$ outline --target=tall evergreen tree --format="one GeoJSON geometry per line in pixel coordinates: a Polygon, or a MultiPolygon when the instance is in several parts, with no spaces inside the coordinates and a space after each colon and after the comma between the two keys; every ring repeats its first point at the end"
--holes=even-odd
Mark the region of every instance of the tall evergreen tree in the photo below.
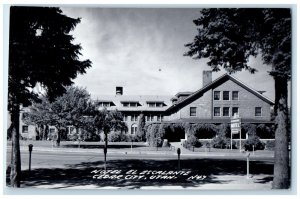
{"type": "Polygon", "coordinates": [[[83,61],[79,60],[81,45],[71,43],[75,39],[69,33],[80,22],[80,18],[76,19],[65,16],[59,8],[51,7],[32,7],[12,6],[10,10],[9,55],[8,99],[8,109],[11,115],[12,129],[12,153],[10,179],[10,183],[12,187],[20,187],[21,164],[20,159],[19,134],[19,111],[21,104],[26,105],[30,104],[32,100],[37,98],[37,94],[33,92],[33,89],[39,82],[45,89],[51,101],[57,96],[65,92],[65,86],[73,84],[72,79],[76,78],[78,74],[84,74],[87,68],[91,67],[91,60],[85,60],[83,61]]]}
{"type": "Polygon", "coordinates": [[[287,94],[287,84],[291,77],[291,9],[246,9],[242,8],[236,9],[204,9],[200,11],[201,17],[193,21],[198,28],[198,34],[195,36],[194,41],[185,45],[189,50],[184,55],[190,56],[196,59],[209,58],[208,65],[211,66],[213,71],[219,71],[222,66],[227,72],[232,73],[246,69],[252,73],[256,72],[256,68],[251,68],[248,64],[249,57],[260,54],[264,63],[271,66],[270,75],[274,78],[275,86],[275,120],[276,126],[275,137],[276,141],[273,188],[289,188],[289,164],[288,141],[288,117],[287,94]]]}

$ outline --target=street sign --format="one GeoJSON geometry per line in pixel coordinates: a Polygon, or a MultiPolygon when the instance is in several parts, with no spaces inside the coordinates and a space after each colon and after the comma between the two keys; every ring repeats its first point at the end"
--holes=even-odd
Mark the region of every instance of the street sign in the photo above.
{"type": "Polygon", "coordinates": [[[231,130],[231,133],[233,134],[237,134],[241,131],[237,130],[231,130]]]}
{"type": "Polygon", "coordinates": [[[232,149],[232,135],[235,134],[240,134],[240,152],[241,150],[241,118],[239,117],[235,114],[233,118],[231,118],[231,151],[232,149]]]}

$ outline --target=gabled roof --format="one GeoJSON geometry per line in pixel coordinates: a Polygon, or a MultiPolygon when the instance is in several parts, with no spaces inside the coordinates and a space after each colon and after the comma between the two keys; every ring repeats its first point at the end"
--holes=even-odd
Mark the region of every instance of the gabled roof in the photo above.
{"type": "Polygon", "coordinates": [[[228,74],[225,74],[223,75],[212,82],[203,87],[176,104],[175,104],[171,106],[165,111],[170,112],[179,109],[185,106],[193,101],[197,99],[201,96],[207,91],[214,87],[223,83],[228,80],[231,80],[248,91],[252,93],[259,98],[268,103],[272,105],[274,105],[274,102],[254,89],[242,82],[236,78],[228,74]]]}

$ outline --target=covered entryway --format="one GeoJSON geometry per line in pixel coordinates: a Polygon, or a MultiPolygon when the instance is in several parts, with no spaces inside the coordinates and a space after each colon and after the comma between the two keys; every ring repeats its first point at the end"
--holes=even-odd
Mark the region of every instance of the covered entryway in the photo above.
{"type": "Polygon", "coordinates": [[[181,139],[185,139],[185,133],[184,129],[180,127],[176,127],[172,128],[169,127],[167,128],[166,129],[165,139],[168,139],[169,142],[181,142],[181,139]]]}

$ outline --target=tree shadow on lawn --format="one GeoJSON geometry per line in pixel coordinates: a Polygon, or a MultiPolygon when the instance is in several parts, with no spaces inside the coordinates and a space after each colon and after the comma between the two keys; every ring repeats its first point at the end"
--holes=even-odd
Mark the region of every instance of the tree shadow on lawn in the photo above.
{"type": "MultiPolygon", "coordinates": [[[[137,180],[136,179],[127,180],[123,178],[128,175],[126,172],[132,169],[137,170],[137,174],[145,170],[168,171],[177,171],[178,160],[147,160],[125,159],[123,160],[111,160],[107,162],[107,170],[121,170],[120,175],[124,176],[120,179],[95,179],[92,177],[96,174],[90,172],[96,169],[101,171],[104,168],[103,161],[89,162],[83,162],[79,164],[70,165],[66,165],[66,168],[46,169],[35,169],[30,172],[28,171],[23,171],[22,176],[22,184],[26,187],[46,185],[56,185],[55,188],[64,188],[78,186],[92,185],[103,188],[112,186],[116,188],[137,189],[149,186],[180,186],[183,188],[194,187],[196,186],[201,187],[202,184],[212,183],[217,184],[229,184],[233,180],[221,180],[215,176],[222,175],[246,175],[246,161],[238,160],[197,159],[191,159],[181,160],[181,165],[182,171],[192,171],[189,175],[185,176],[181,175],[176,175],[177,179],[149,179],[151,175],[146,175],[144,179],[137,180]],[[190,177],[196,175],[203,175],[208,176],[204,179],[199,180],[186,180],[190,177]],[[57,183],[62,186],[57,187],[57,183]]],[[[260,174],[269,175],[273,175],[273,164],[258,161],[250,162],[250,174],[255,175],[260,174]]],[[[266,178],[255,183],[266,183],[272,180],[271,178],[266,178]]]]}

